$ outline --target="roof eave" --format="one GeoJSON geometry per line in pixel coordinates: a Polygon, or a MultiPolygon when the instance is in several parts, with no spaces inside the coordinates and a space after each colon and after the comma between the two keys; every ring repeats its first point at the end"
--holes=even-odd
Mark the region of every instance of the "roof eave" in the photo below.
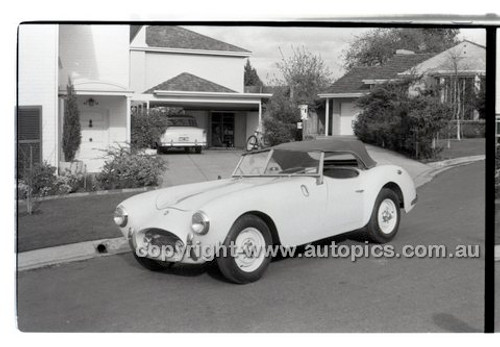
{"type": "Polygon", "coordinates": [[[335,98],[355,98],[363,96],[367,94],[368,92],[365,93],[361,92],[353,92],[349,93],[324,93],[318,94],[318,95],[320,99],[335,98]]]}
{"type": "Polygon", "coordinates": [[[229,51],[215,50],[193,49],[178,48],[162,47],[139,47],[130,47],[130,51],[140,51],[158,53],[188,54],[191,55],[205,55],[218,56],[241,57],[246,58],[251,56],[253,52],[247,51],[229,51]]]}

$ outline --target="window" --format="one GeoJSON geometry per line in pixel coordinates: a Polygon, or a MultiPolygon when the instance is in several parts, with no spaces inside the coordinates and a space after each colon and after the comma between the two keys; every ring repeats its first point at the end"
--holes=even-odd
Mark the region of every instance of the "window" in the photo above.
{"type": "Polygon", "coordinates": [[[17,109],[17,155],[18,173],[22,176],[23,171],[31,165],[41,163],[42,159],[42,146],[41,142],[42,138],[41,129],[41,121],[42,107],[26,107],[22,106],[17,109]]]}

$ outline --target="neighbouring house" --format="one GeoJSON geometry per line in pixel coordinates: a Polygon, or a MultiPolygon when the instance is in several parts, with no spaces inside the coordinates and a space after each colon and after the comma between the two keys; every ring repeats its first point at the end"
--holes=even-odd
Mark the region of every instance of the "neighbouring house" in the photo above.
{"type": "Polygon", "coordinates": [[[414,94],[421,89],[438,84],[441,88],[441,98],[443,102],[448,101],[452,98],[450,84],[456,80],[459,86],[460,94],[456,98],[461,106],[463,119],[474,119],[478,117],[477,111],[470,106],[472,103],[470,91],[480,87],[480,78],[485,75],[485,47],[470,41],[464,41],[459,44],[447,50],[437,54],[418,54],[405,50],[398,50],[394,56],[384,65],[369,67],[355,67],[335,82],[326,90],[318,96],[324,104],[324,110],[319,116],[321,135],[353,135],[353,125],[361,110],[356,105],[357,100],[379,84],[383,83],[400,81],[411,76],[421,76],[421,83],[410,88],[409,93],[414,94]]]}
{"type": "Polygon", "coordinates": [[[106,148],[116,145],[125,145],[130,142],[132,107],[145,108],[167,106],[177,106],[196,117],[199,125],[207,130],[209,145],[216,145],[213,134],[217,132],[223,136],[223,146],[243,147],[247,138],[262,122],[262,102],[272,94],[258,93],[245,93],[243,82],[245,61],[252,54],[248,50],[175,26],[76,25],[24,24],[19,27],[19,69],[17,123],[18,145],[18,159],[32,158],[33,162],[45,161],[56,167],[65,159],[62,150],[62,132],[66,87],[70,78],[75,88],[80,114],[82,142],[75,158],[84,162],[88,172],[97,172],[103,166],[106,148]]]}
{"type": "Polygon", "coordinates": [[[272,94],[244,92],[244,66],[251,52],[245,49],[197,33],[182,27],[170,26],[143,26],[134,30],[130,47],[130,65],[131,87],[134,91],[132,98],[132,105],[139,108],[166,107],[182,107],[186,113],[196,117],[198,125],[207,131],[207,139],[209,146],[244,147],[246,140],[262,122],[262,102],[272,94]]]}

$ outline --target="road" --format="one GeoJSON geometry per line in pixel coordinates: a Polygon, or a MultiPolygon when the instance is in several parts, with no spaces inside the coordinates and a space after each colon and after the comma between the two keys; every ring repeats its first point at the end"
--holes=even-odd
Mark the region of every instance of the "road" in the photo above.
{"type": "MultiPolygon", "coordinates": [[[[483,330],[484,259],[412,259],[402,258],[384,259],[364,258],[352,263],[349,259],[315,258],[288,258],[272,262],[264,277],[258,282],[243,286],[230,284],[223,280],[214,266],[179,267],[168,272],[156,273],[146,271],[138,266],[130,253],[18,273],[18,326],[23,331],[148,331],[173,332],[460,332],[479,332],[483,330]]],[[[460,244],[479,244],[484,255],[484,161],[446,171],[419,190],[419,203],[413,212],[403,217],[399,234],[392,242],[393,246],[443,244],[450,248],[460,244]]],[[[353,240],[335,239],[343,244],[355,244],[353,240]]]]}

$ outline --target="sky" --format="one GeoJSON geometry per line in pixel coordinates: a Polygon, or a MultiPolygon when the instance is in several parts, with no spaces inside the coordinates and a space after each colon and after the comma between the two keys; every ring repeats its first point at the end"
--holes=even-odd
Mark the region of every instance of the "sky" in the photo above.
{"type": "MultiPolygon", "coordinates": [[[[304,48],[315,54],[319,54],[331,72],[334,79],[340,78],[344,74],[342,54],[356,37],[371,29],[369,28],[325,28],[295,27],[245,27],[241,26],[231,27],[185,26],[185,28],[240,47],[252,51],[250,61],[264,83],[268,83],[275,77],[280,77],[275,64],[281,60],[280,49],[286,57],[291,54],[292,48],[304,48]]],[[[486,40],[484,29],[462,29],[458,38],[470,40],[484,45],[486,40]]]]}

